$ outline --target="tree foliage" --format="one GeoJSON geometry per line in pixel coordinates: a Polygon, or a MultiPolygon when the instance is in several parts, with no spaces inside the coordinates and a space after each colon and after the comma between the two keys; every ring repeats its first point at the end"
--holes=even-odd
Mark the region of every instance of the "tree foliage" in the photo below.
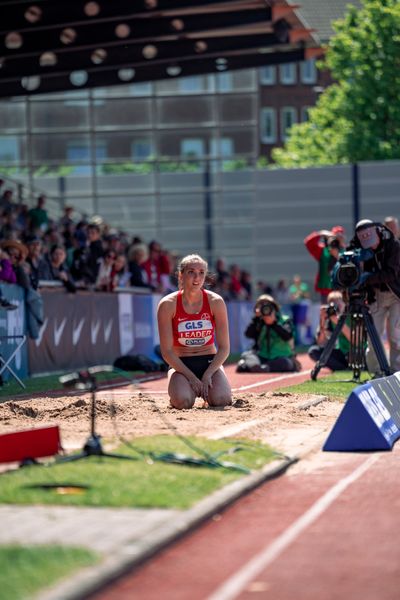
{"type": "Polygon", "coordinates": [[[400,159],[400,0],[362,0],[362,7],[349,6],[345,17],[333,25],[336,35],[332,37],[322,66],[329,69],[335,82],[321,94],[315,107],[310,110],[309,121],[292,126],[290,136],[284,148],[273,150],[273,159],[279,166],[296,167],[345,163],[369,160],[400,159]]]}

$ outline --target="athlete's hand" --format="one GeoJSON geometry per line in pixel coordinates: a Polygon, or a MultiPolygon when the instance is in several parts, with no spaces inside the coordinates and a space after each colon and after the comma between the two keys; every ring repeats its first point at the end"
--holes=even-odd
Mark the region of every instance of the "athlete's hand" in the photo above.
{"type": "Polygon", "coordinates": [[[204,373],[204,374],[201,381],[202,385],[202,390],[201,397],[206,401],[208,401],[209,388],[213,387],[212,386],[212,376],[207,374],[208,373],[204,373]]]}
{"type": "Polygon", "coordinates": [[[191,386],[197,398],[198,397],[204,397],[203,394],[203,386],[202,381],[200,381],[194,374],[193,377],[189,379],[190,386],[191,386]]]}

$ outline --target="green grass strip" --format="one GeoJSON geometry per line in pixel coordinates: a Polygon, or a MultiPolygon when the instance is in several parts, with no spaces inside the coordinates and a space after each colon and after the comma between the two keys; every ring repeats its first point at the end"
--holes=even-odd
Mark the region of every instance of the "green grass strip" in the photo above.
{"type": "Polygon", "coordinates": [[[92,565],[98,560],[98,556],[91,551],[81,548],[54,546],[21,546],[14,545],[0,547],[0,600],[22,600],[30,597],[41,589],[50,586],[78,569],[92,565]]]}
{"type": "Polygon", "coordinates": [[[353,381],[353,371],[348,371],[336,371],[326,376],[320,377],[313,381],[311,379],[300,384],[279,388],[279,392],[287,392],[307,394],[326,395],[331,399],[340,400],[346,400],[354,388],[367,382],[370,377],[368,373],[364,372],[361,375],[360,382],[353,381]]]}
{"type": "Polygon", "coordinates": [[[188,464],[176,464],[170,461],[170,453],[192,457],[207,462],[207,455],[217,462],[228,462],[250,470],[259,469],[277,456],[270,447],[261,443],[237,440],[211,440],[200,438],[188,438],[191,445],[199,448],[199,454],[176,437],[163,435],[135,439],[130,446],[122,445],[114,451],[130,456],[135,460],[130,460],[93,456],[78,461],[61,463],[50,466],[30,466],[0,475],[0,503],[90,506],[162,508],[186,509],[215,490],[244,475],[244,472],[211,464],[207,466],[188,464]]]}

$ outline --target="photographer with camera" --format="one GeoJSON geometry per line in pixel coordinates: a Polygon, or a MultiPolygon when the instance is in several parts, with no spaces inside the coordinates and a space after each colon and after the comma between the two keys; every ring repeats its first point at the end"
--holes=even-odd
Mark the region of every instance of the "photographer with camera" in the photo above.
{"type": "Polygon", "coordinates": [[[271,295],[263,294],[257,299],[254,310],[255,314],[245,332],[245,336],[254,340],[254,345],[251,350],[243,352],[237,366],[237,372],[288,372],[301,370],[301,366],[295,357],[293,352],[294,340],[294,326],[290,317],[281,313],[279,305],[271,295]]]}
{"type": "MultiPolygon", "coordinates": [[[[363,271],[360,277],[359,285],[365,287],[370,312],[378,335],[382,339],[385,333],[386,321],[388,325],[388,338],[390,353],[390,368],[395,372],[400,370],[400,241],[396,239],[391,231],[383,225],[364,218],[356,224],[354,236],[350,243],[350,248],[368,251],[368,255],[363,262],[363,271]]],[[[368,370],[378,376],[382,375],[379,362],[370,340],[369,339],[366,355],[368,370]]]]}
{"type": "MultiPolygon", "coordinates": [[[[328,295],[327,304],[320,307],[320,319],[318,328],[316,334],[316,343],[309,347],[308,354],[313,361],[318,362],[326,345],[339,321],[339,318],[345,310],[345,304],[341,290],[335,290],[328,295]]],[[[343,326],[336,343],[336,347],[334,347],[325,365],[327,367],[333,371],[349,369],[348,359],[350,348],[351,332],[349,318],[343,326]]]]}
{"type": "Polygon", "coordinates": [[[320,294],[321,302],[326,303],[328,295],[332,289],[331,273],[333,268],[336,263],[343,248],[344,240],[344,229],[340,226],[336,226],[329,230],[325,230],[313,231],[303,240],[307,250],[314,259],[318,261],[318,270],[315,279],[314,290],[320,294]]]}

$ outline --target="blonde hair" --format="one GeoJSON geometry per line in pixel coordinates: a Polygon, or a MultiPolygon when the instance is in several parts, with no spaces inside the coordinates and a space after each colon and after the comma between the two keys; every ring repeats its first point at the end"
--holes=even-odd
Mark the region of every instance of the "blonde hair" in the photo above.
{"type": "Polygon", "coordinates": [[[280,307],[276,300],[271,295],[267,294],[261,294],[257,299],[255,305],[255,309],[260,308],[263,304],[268,303],[272,304],[275,308],[276,312],[280,312],[280,307]]]}
{"type": "Polygon", "coordinates": [[[203,264],[206,276],[207,276],[208,266],[207,261],[197,254],[189,254],[181,259],[178,266],[178,273],[179,287],[182,287],[182,281],[181,283],[182,275],[187,267],[188,268],[190,265],[197,264],[203,264]]]}
{"type": "Polygon", "coordinates": [[[327,303],[332,302],[340,300],[343,300],[343,295],[341,291],[337,290],[334,290],[330,292],[327,297],[327,303]]]}
{"type": "Polygon", "coordinates": [[[196,263],[201,263],[204,267],[206,272],[208,269],[208,265],[207,261],[197,254],[191,254],[182,258],[180,262],[179,261],[179,265],[178,269],[179,273],[183,273],[186,268],[190,265],[196,263]]]}

